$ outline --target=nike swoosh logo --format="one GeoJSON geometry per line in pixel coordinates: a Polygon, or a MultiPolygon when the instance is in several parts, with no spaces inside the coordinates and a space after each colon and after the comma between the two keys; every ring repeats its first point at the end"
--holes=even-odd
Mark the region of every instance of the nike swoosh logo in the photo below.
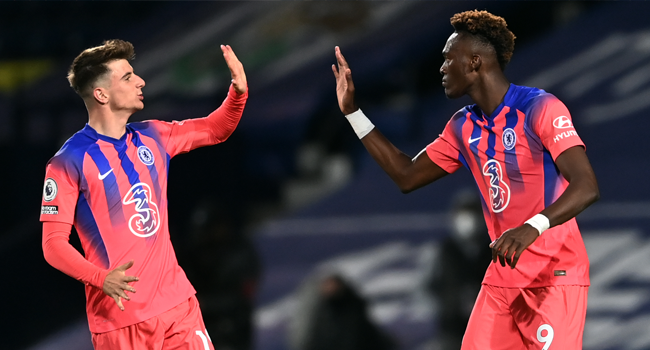
{"type": "Polygon", "coordinates": [[[113,170],[113,168],[110,169],[110,170],[103,174],[98,174],[99,181],[100,180],[104,180],[113,170]]]}
{"type": "Polygon", "coordinates": [[[471,138],[471,135],[469,139],[468,138],[468,143],[470,144],[482,138],[482,136],[480,136],[476,138],[471,138]]]}

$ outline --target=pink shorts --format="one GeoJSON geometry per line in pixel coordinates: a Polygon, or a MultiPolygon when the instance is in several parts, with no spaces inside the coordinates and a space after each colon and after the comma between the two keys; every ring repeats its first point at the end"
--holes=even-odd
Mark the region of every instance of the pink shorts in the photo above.
{"type": "Polygon", "coordinates": [[[529,350],[570,349],[582,349],[582,344],[587,304],[588,286],[554,286],[535,288],[503,288],[483,284],[471,314],[460,350],[506,350],[525,349],[529,350]]]}
{"type": "Polygon", "coordinates": [[[112,331],[103,333],[92,333],[92,340],[95,350],[101,350],[118,349],[122,350],[135,349],[214,350],[213,346],[206,330],[196,297],[192,296],[188,300],[165,312],[148,320],[112,331]]]}

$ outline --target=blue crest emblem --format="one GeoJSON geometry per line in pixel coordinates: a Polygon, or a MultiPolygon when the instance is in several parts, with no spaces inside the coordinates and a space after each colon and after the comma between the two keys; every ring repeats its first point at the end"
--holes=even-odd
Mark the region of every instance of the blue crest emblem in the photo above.
{"type": "Polygon", "coordinates": [[[513,149],[516,143],[516,135],[515,131],[511,128],[508,128],[504,130],[502,137],[502,142],[506,150],[510,150],[513,149]]]}
{"type": "Polygon", "coordinates": [[[138,156],[139,158],[142,163],[148,166],[152,165],[154,162],[154,156],[150,149],[146,146],[142,146],[138,147],[138,152],[137,150],[138,156]]]}

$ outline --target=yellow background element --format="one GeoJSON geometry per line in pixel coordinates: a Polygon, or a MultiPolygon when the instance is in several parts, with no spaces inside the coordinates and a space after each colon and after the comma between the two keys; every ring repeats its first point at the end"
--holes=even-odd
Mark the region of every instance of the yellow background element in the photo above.
{"type": "Polygon", "coordinates": [[[0,92],[10,92],[34,82],[41,78],[51,71],[53,65],[51,61],[47,59],[34,59],[32,60],[6,61],[0,61],[0,92]]]}

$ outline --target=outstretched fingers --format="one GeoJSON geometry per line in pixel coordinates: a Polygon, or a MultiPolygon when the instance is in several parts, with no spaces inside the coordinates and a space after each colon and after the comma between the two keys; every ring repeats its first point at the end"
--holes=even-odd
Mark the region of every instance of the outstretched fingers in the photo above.
{"type": "Polygon", "coordinates": [[[135,276],[127,276],[125,271],[133,266],[134,262],[132,259],[131,261],[119,266],[113,270],[106,276],[103,287],[104,293],[114,299],[121,311],[124,311],[124,306],[121,299],[127,300],[131,299],[126,292],[136,293],[136,289],[127,283],[139,281],[139,278],[135,276]]]}
{"type": "Polygon", "coordinates": [[[121,297],[114,295],[113,298],[117,304],[120,310],[123,311],[124,311],[124,307],[121,300],[121,297]]]}
{"type": "Polygon", "coordinates": [[[234,87],[238,94],[244,94],[247,90],[247,82],[245,72],[242,64],[237,57],[230,45],[220,45],[225,60],[231,73],[232,82],[234,87]]]}
{"type": "Polygon", "coordinates": [[[122,265],[118,266],[115,270],[121,271],[124,272],[133,266],[134,262],[134,260],[132,260],[122,265]]]}
{"type": "Polygon", "coordinates": [[[341,111],[346,115],[353,113],[358,109],[354,100],[354,96],[355,90],[350,69],[347,62],[343,56],[339,47],[335,46],[335,54],[337,61],[337,65],[332,65],[332,70],[336,79],[336,87],[337,97],[341,111]]]}
{"type": "Polygon", "coordinates": [[[335,49],[335,55],[337,59],[338,67],[339,65],[339,70],[344,69],[349,69],[349,68],[348,64],[341,52],[340,47],[336,46],[335,49]]]}
{"type": "Polygon", "coordinates": [[[336,79],[338,79],[339,75],[339,73],[336,67],[333,63],[331,67],[333,72],[336,79]]]}
{"type": "Polygon", "coordinates": [[[498,261],[502,267],[505,267],[507,260],[509,265],[510,265],[509,261],[506,256],[511,252],[510,242],[507,238],[507,230],[505,233],[490,245],[492,249],[492,260],[495,264],[498,261]]]}
{"type": "Polygon", "coordinates": [[[498,261],[504,268],[507,264],[510,268],[514,269],[524,251],[537,239],[538,235],[536,230],[528,225],[524,225],[516,228],[507,230],[496,240],[489,245],[492,250],[492,260],[495,264],[498,261]]]}

